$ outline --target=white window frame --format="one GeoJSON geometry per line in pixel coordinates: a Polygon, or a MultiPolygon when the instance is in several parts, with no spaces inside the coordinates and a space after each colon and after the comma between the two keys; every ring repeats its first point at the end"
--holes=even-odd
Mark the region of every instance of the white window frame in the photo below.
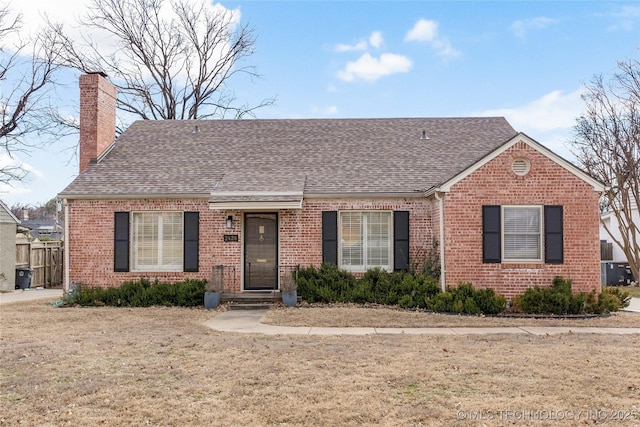
{"type": "Polygon", "coordinates": [[[343,269],[352,272],[365,272],[370,269],[379,268],[387,271],[392,272],[394,263],[393,258],[393,245],[394,241],[393,218],[393,211],[387,210],[344,210],[338,212],[338,266],[343,269]],[[367,259],[368,253],[368,233],[365,231],[368,227],[368,218],[371,213],[383,213],[388,215],[388,243],[387,247],[388,257],[388,264],[384,265],[370,264],[367,259]],[[351,264],[347,265],[344,264],[343,256],[344,240],[342,235],[343,229],[342,225],[343,219],[343,214],[360,214],[362,219],[363,224],[361,229],[362,251],[363,263],[359,265],[355,265],[351,264]]]}
{"type": "Polygon", "coordinates": [[[543,262],[544,256],[544,207],[541,205],[503,205],[501,208],[501,254],[503,263],[520,263],[543,262]],[[535,258],[508,258],[506,253],[505,244],[506,239],[505,226],[505,209],[531,209],[536,208],[539,212],[539,227],[537,233],[526,233],[528,232],[511,233],[514,234],[524,235],[526,234],[538,236],[539,253],[539,257],[535,258]]]}
{"type": "Polygon", "coordinates": [[[180,211],[135,211],[131,213],[131,222],[132,224],[130,233],[131,251],[131,271],[138,272],[182,272],[184,268],[184,213],[180,211]],[[158,227],[156,239],[157,247],[156,264],[142,264],[138,261],[140,240],[139,240],[137,230],[138,224],[135,217],[141,215],[155,215],[160,217],[160,224],[158,227]],[[180,263],[162,265],[164,243],[164,235],[163,231],[164,223],[162,222],[164,214],[170,214],[179,215],[181,223],[180,244],[180,263]]]}

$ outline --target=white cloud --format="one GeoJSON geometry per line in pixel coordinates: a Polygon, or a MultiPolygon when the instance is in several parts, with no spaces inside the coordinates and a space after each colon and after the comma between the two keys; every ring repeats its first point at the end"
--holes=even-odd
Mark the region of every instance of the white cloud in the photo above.
{"type": "Polygon", "coordinates": [[[370,36],[369,38],[369,42],[371,46],[375,48],[379,48],[382,44],[383,43],[383,39],[382,32],[378,31],[374,31],[370,36]]]}
{"type": "Polygon", "coordinates": [[[477,116],[504,116],[516,130],[524,132],[528,135],[554,151],[564,157],[570,159],[571,155],[565,144],[571,137],[576,118],[584,113],[584,104],[581,97],[585,90],[581,88],[573,92],[566,94],[559,90],[553,91],[527,104],[512,108],[495,109],[472,113],[477,116]]]}
{"type": "MultiPolygon", "coordinates": [[[[23,25],[20,32],[22,36],[29,35],[35,35],[43,26],[45,16],[52,22],[62,25],[65,31],[71,39],[77,41],[80,45],[84,45],[83,34],[95,43],[103,57],[115,56],[123,69],[132,62],[129,57],[122,55],[122,48],[111,34],[103,30],[98,30],[79,25],[79,20],[85,18],[89,10],[90,0],[30,0],[28,1],[12,1],[9,5],[12,14],[22,14],[22,21],[23,25]]],[[[187,3],[196,6],[204,5],[204,10],[219,12],[231,12],[231,22],[237,26],[240,22],[241,13],[239,9],[226,9],[223,5],[206,0],[186,0],[187,3]]],[[[172,15],[171,2],[164,1],[160,13],[160,19],[170,19],[172,15]]],[[[175,68],[170,71],[185,79],[189,77],[184,73],[184,64],[175,64],[175,68]]],[[[13,39],[3,38],[2,43],[8,46],[17,42],[18,34],[12,34],[13,39]]],[[[221,46],[220,55],[224,54],[222,50],[227,48],[221,46]]],[[[215,57],[211,60],[215,62],[215,57]]]]}
{"type": "Polygon", "coordinates": [[[337,106],[328,106],[322,107],[312,106],[311,109],[312,113],[324,116],[334,116],[337,114],[338,110],[337,106]]]}
{"type": "Polygon", "coordinates": [[[432,48],[436,50],[437,55],[448,58],[452,58],[460,56],[461,52],[453,47],[451,43],[447,38],[439,36],[438,32],[439,24],[438,22],[432,20],[420,19],[415,24],[413,28],[407,32],[404,40],[407,42],[425,42],[430,44],[432,48]]]}
{"type": "Polygon", "coordinates": [[[351,45],[345,44],[339,44],[334,47],[334,50],[337,52],[363,51],[367,49],[368,45],[366,41],[361,41],[359,42],[351,45]]]}
{"type": "Polygon", "coordinates": [[[409,32],[405,35],[405,41],[422,41],[431,42],[436,39],[439,25],[436,21],[430,20],[420,19],[409,32]]]}
{"type": "Polygon", "coordinates": [[[545,28],[558,22],[557,20],[542,16],[529,19],[521,20],[517,20],[512,23],[510,27],[511,31],[519,38],[524,38],[529,31],[536,30],[541,30],[545,28]]]}
{"type": "Polygon", "coordinates": [[[378,58],[372,57],[369,53],[365,53],[357,61],[348,62],[344,70],[339,71],[337,75],[341,80],[349,82],[356,80],[363,80],[372,82],[384,76],[393,74],[406,72],[410,70],[412,66],[411,60],[405,56],[389,53],[383,54],[378,58]]]}
{"type": "Polygon", "coordinates": [[[640,7],[634,6],[630,6],[626,5],[615,11],[609,14],[618,21],[614,24],[607,28],[611,31],[632,31],[640,21],[640,7]]]}
{"type": "Polygon", "coordinates": [[[504,116],[518,130],[526,132],[545,131],[571,128],[575,123],[575,119],[582,114],[584,106],[581,96],[583,89],[579,89],[566,95],[560,90],[553,91],[527,104],[514,108],[496,109],[483,111],[478,115],[485,116],[504,116]]]}
{"type": "Polygon", "coordinates": [[[366,51],[370,46],[374,48],[378,48],[383,44],[383,39],[382,32],[378,31],[373,31],[367,40],[361,40],[353,44],[346,44],[342,43],[338,44],[334,47],[334,51],[339,52],[366,51]]]}

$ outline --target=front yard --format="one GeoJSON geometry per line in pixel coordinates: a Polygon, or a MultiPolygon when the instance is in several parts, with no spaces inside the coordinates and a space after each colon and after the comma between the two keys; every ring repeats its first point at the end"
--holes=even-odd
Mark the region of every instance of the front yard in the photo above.
{"type": "MultiPolygon", "coordinates": [[[[152,425],[175,426],[229,425],[574,425],[622,419],[621,425],[640,424],[640,371],[637,360],[640,336],[571,334],[541,337],[526,335],[448,336],[379,335],[373,336],[271,336],[219,333],[202,326],[205,320],[217,314],[201,309],[167,308],[55,308],[38,302],[2,305],[0,323],[0,425],[152,425]]],[[[270,322],[302,322],[286,316],[306,316],[307,322],[330,323],[325,317],[340,322],[426,322],[425,314],[383,309],[343,307],[336,309],[305,309],[275,310],[269,313],[270,322]]],[[[601,326],[636,326],[640,323],[640,314],[620,313],[608,318],[584,320],[586,327],[599,320],[601,326]]],[[[441,325],[454,320],[472,326],[491,319],[439,315],[441,325]]]]}

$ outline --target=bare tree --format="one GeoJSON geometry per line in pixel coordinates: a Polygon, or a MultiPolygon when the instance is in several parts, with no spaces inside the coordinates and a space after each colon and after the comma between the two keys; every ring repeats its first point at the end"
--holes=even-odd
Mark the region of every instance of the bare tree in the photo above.
{"type": "Polygon", "coordinates": [[[586,87],[587,91],[583,96],[586,106],[586,113],[578,119],[574,128],[575,138],[571,143],[580,164],[593,176],[610,185],[602,200],[603,209],[611,214],[617,219],[620,237],[603,222],[604,226],[614,242],[622,249],[626,256],[636,280],[640,280],[640,224],[634,221],[634,210],[636,215],[640,212],[640,63],[636,58],[619,62],[617,71],[607,79],[600,75],[594,77],[586,87]]]}
{"type": "Polygon", "coordinates": [[[256,105],[239,104],[230,87],[231,79],[240,74],[253,78],[258,76],[254,66],[242,65],[242,61],[253,54],[255,38],[253,29],[237,23],[234,13],[219,6],[212,9],[203,2],[196,3],[185,0],[169,0],[170,12],[164,6],[164,0],[92,0],[88,15],[80,22],[95,33],[92,38],[85,33],[81,44],[66,34],[63,27],[50,22],[50,27],[63,41],[59,48],[68,65],[82,72],[102,71],[109,75],[118,90],[118,109],[142,119],[196,119],[253,116],[256,109],[272,104],[272,99],[263,100],[256,105]],[[116,42],[117,51],[108,53],[94,35],[101,34],[116,42]]]}
{"type": "MultiPolygon", "coordinates": [[[[53,40],[53,36],[40,33],[26,40],[20,39],[21,15],[13,15],[8,6],[3,4],[0,8],[0,81],[1,85],[0,98],[0,111],[2,119],[0,126],[0,154],[13,158],[14,153],[27,151],[37,145],[41,145],[48,141],[55,133],[47,119],[51,107],[47,98],[49,91],[55,83],[53,74],[60,68],[56,51],[41,42],[46,39],[53,40]]],[[[24,179],[28,172],[18,163],[0,165],[0,183],[9,184],[24,179]]]]}

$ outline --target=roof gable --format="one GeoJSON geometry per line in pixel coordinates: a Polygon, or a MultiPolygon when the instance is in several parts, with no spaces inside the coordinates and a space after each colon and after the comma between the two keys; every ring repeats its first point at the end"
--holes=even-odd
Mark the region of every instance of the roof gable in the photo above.
{"type": "Polygon", "coordinates": [[[11,223],[20,224],[20,220],[14,215],[5,203],[1,200],[0,201],[0,223],[11,223]]]}
{"type": "Polygon", "coordinates": [[[427,195],[436,192],[449,192],[453,186],[480,168],[505,152],[519,142],[523,142],[533,149],[568,171],[593,187],[594,191],[601,192],[605,190],[606,185],[588,174],[577,167],[570,162],[558,155],[525,134],[520,132],[505,143],[475,163],[461,171],[457,174],[439,185],[434,187],[427,191],[427,195]]]}

